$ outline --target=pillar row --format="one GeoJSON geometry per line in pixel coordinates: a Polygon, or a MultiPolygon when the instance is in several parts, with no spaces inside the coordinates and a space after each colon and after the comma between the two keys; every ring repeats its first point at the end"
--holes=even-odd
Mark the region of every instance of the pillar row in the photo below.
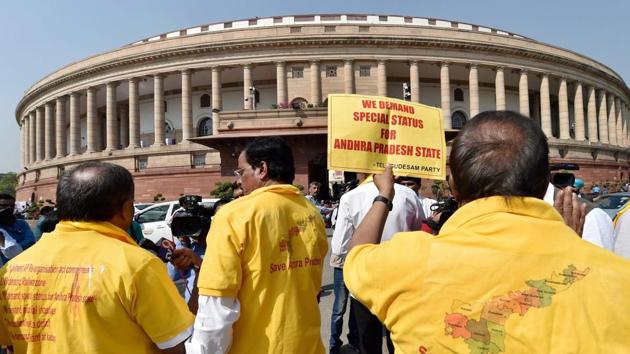
{"type": "Polygon", "coordinates": [[[580,141],[584,141],[585,139],[584,114],[582,84],[581,82],[577,82],[576,84],[574,100],[574,107],[575,129],[575,140],[580,141]]]}
{"type": "Polygon", "coordinates": [[[471,64],[469,71],[469,81],[470,115],[471,118],[476,116],[479,112],[479,91],[478,72],[478,68],[476,64],[471,64]]]}
{"type": "Polygon", "coordinates": [[[61,158],[66,157],[67,153],[66,126],[66,101],[65,97],[60,97],[56,99],[56,114],[55,118],[56,126],[56,158],[61,158]]]}
{"type": "Polygon", "coordinates": [[[440,70],[440,78],[441,106],[443,113],[444,129],[448,130],[452,129],[451,115],[450,102],[450,81],[449,64],[446,62],[442,62],[440,70]]]}

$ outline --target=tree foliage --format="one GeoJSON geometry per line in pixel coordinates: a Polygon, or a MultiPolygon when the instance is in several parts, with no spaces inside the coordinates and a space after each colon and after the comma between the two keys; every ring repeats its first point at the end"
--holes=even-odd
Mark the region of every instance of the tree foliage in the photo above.
{"type": "Polygon", "coordinates": [[[7,173],[0,176],[0,193],[4,193],[8,194],[15,195],[16,188],[17,184],[17,174],[12,172],[8,173],[7,173]]]}
{"type": "Polygon", "coordinates": [[[231,182],[216,182],[215,185],[216,188],[210,192],[210,195],[217,198],[231,198],[233,193],[232,184],[231,182]]]}

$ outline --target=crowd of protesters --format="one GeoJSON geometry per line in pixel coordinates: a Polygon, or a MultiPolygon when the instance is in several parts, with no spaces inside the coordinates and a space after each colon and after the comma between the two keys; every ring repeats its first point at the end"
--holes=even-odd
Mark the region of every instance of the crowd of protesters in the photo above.
{"type": "MultiPolygon", "coordinates": [[[[58,183],[55,208],[43,210],[34,235],[25,221],[13,216],[15,198],[0,193],[0,271],[0,346],[17,353],[323,353],[320,312],[319,303],[323,267],[332,266],[334,302],[330,322],[329,352],[381,353],[384,338],[389,353],[490,352],[629,352],[630,325],[624,318],[630,304],[630,207],[623,208],[611,224],[604,225],[601,210],[577,197],[584,183],[560,190],[549,183],[549,153],[546,138],[535,122],[512,111],[485,112],[472,119],[454,140],[449,162],[452,175],[449,189],[422,196],[420,179],[393,175],[390,166],[378,175],[357,174],[357,179],[347,183],[337,206],[321,201],[321,182],[312,181],[305,196],[293,183],[295,171],[292,149],[281,137],[256,138],[240,153],[232,197],[215,203],[207,238],[178,238],[166,263],[137,245],[145,243],[133,218],[134,181],[127,169],[109,163],[87,162],[65,172],[58,183]],[[326,226],[334,225],[329,266],[323,263],[328,251],[326,226]],[[342,344],[343,319],[349,303],[348,344],[342,344]]],[[[605,184],[590,189],[596,194],[613,185],[605,184]]]]}

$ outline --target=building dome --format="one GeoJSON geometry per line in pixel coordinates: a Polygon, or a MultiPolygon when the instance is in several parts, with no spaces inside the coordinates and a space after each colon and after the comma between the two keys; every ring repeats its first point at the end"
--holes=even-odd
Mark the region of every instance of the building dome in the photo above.
{"type": "Polygon", "coordinates": [[[137,201],[150,201],[159,193],[170,199],[185,193],[208,194],[217,181],[232,181],[238,154],[248,139],[262,135],[283,135],[293,144],[296,163],[296,183],[306,185],[310,180],[328,181],[326,166],[327,94],[352,93],[403,98],[403,83],[411,87],[411,100],[443,109],[447,138],[451,137],[481,110],[516,110],[538,122],[548,137],[552,162],[578,163],[581,168],[577,175],[588,183],[628,178],[628,128],[630,91],[620,76],[608,67],[583,55],[505,31],[473,24],[421,17],[341,14],[257,18],[203,25],[162,34],[69,64],[43,78],[28,89],[15,110],[20,129],[23,172],[19,173],[18,200],[53,199],[58,178],[64,169],[88,160],[101,160],[120,164],[134,173],[137,201]]]}

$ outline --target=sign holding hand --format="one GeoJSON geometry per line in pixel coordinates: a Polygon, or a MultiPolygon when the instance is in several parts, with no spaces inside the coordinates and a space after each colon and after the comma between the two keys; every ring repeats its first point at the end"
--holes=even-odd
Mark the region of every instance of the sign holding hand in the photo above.
{"type": "Polygon", "coordinates": [[[442,113],[441,109],[401,100],[383,97],[343,94],[328,95],[328,169],[372,173],[381,173],[387,164],[391,164],[395,175],[445,180],[446,154],[442,113]]]}

